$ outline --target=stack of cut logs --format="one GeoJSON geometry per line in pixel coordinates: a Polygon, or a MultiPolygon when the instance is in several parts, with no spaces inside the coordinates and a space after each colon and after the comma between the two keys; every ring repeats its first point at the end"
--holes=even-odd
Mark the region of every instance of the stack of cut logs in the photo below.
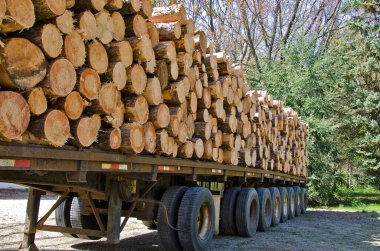
{"type": "Polygon", "coordinates": [[[193,20],[186,17],[186,11],[182,5],[153,8],[150,0],[0,0],[1,55],[0,76],[0,138],[4,141],[15,141],[33,144],[46,144],[56,147],[71,145],[81,148],[97,148],[131,154],[150,154],[207,161],[273,170],[296,175],[306,176],[308,163],[306,145],[308,127],[291,108],[284,107],[281,101],[274,100],[267,92],[250,90],[240,64],[235,64],[222,52],[214,52],[203,31],[196,30],[193,20]]]}

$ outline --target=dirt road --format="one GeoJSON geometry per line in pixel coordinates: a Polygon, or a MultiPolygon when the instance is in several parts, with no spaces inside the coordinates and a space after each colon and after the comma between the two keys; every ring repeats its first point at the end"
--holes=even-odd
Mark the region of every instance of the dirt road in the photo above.
{"type": "MultiPolygon", "coordinates": [[[[216,237],[211,245],[210,250],[299,250],[380,250],[380,214],[321,210],[310,210],[307,214],[284,223],[268,232],[264,233],[258,233],[252,238],[221,236],[216,237]]],[[[26,204],[26,193],[10,194],[0,190],[0,250],[16,250],[22,238],[26,204]]],[[[148,230],[138,219],[131,219],[126,228],[121,234],[122,238],[120,250],[160,250],[156,231],[148,230]]],[[[58,233],[38,232],[36,242],[40,250],[105,250],[105,239],[98,241],[89,241],[78,239],[67,238],[58,233]]],[[[41,202],[40,214],[45,213],[54,203],[54,197],[47,197],[41,202]]],[[[54,219],[50,218],[47,223],[54,224],[54,219]]]]}

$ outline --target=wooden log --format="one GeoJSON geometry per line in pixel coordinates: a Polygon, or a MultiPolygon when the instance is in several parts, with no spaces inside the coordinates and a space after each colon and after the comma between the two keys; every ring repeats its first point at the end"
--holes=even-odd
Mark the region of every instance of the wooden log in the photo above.
{"type": "Polygon", "coordinates": [[[242,144],[242,140],[240,135],[238,133],[235,137],[234,148],[236,151],[240,151],[242,144]]]}
{"type": "Polygon", "coordinates": [[[130,68],[127,69],[127,84],[123,91],[128,92],[126,93],[132,94],[141,95],[145,89],[146,87],[147,81],[147,77],[144,70],[141,65],[137,64],[133,64],[130,68]]]}
{"type": "Polygon", "coordinates": [[[190,114],[187,116],[186,123],[188,131],[188,134],[189,138],[192,138],[194,134],[195,130],[195,127],[194,116],[190,114]]]}
{"type": "Polygon", "coordinates": [[[63,34],[67,34],[71,33],[74,29],[74,23],[73,14],[70,10],[66,10],[63,14],[55,18],[54,23],[57,27],[63,34]]]}
{"type": "Polygon", "coordinates": [[[125,37],[126,25],[123,16],[118,12],[114,12],[111,14],[111,18],[113,23],[114,30],[113,34],[113,38],[117,41],[122,41],[125,37]]]}
{"type": "Polygon", "coordinates": [[[251,166],[252,164],[252,158],[251,151],[248,149],[243,149],[239,151],[239,164],[245,166],[251,166]]]}
{"type": "Polygon", "coordinates": [[[63,56],[72,63],[75,68],[77,68],[83,66],[85,62],[86,56],[86,50],[83,38],[79,30],[75,30],[69,34],[66,35],[64,39],[64,43],[63,56]]]}
{"type": "Polygon", "coordinates": [[[234,146],[235,141],[234,136],[233,134],[227,133],[223,133],[222,136],[222,147],[228,149],[232,149],[234,146]]]}
{"type": "Polygon", "coordinates": [[[149,115],[149,108],[148,104],[146,100],[143,96],[132,96],[124,99],[125,108],[126,114],[126,119],[131,122],[135,122],[139,124],[144,124],[148,121],[149,115]]]}
{"type": "Polygon", "coordinates": [[[161,130],[156,131],[157,142],[156,147],[156,153],[161,154],[167,154],[169,151],[169,137],[167,132],[165,129],[161,129],[161,130]]]}
{"type": "Polygon", "coordinates": [[[108,68],[108,57],[107,52],[103,45],[100,43],[96,41],[92,42],[87,45],[87,64],[96,71],[100,74],[102,74],[106,72],[108,68]]]}
{"type": "Polygon", "coordinates": [[[122,6],[118,11],[123,15],[129,15],[134,14],[140,11],[141,7],[141,1],[139,0],[113,0],[110,2],[114,1],[115,2],[120,1],[122,2],[122,6]]]}
{"type": "Polygon", "coordinates": [[[126,123],[121,126],[120,131],[121,129],[122,138],[120,150],[127,153],[140,153],[144,150],[145,146],[145,141],[146,143],[144,132],[144,128],[142,125],[135,123],[126,123]]]}
{"type": "Polygon", "coordinates": [[[96,39],[98,30],[97,27],[97,23],[96,19],[94,15],[91,11],[87,10],[79,14],[77,17],[79,27],[79,31],[83,34],[83,39],[86,40],[92,40],[96,39]]]}
{"type": "Polygon", "coordinates": [[[73,143],[79,147],[88,147],[92,145],[97,139],[99,129],[101,124],[99,115],[94,115],[91,117],[82,117],[79,119],[71,123],[71,133],[74,139],[73,143]]]}
{"type": "Polygon", "coordinates": [[[102,10],[95,14],[95,16],[97,27],[97,37],[101,43],[105,44],[109,44],[113,39],[114,29],[113,21],[109,12],[105,10],[102,10]]]}
{"type": "Polygon", "coordinates": [[[179,127],[179,131],[177,139],[177,141],[181,143],[185,143],[189,138],[188,133],[186,122],[181,122],[179,127]]]}
{"type": "Polygon", "coordinates": [[[149,105],[153,106],[154,105],[159,105],[163,101],[162,97],[161,86],[158,78],[154,77],[152,78],[148,78],[146,87],[143,93],[143,95],[146,99],[149,105]]]}
{"type": "Polygon", "coordinates": [[[94,12],[98,12],[104,10],[104,8],[107,2],[106,0],[76,0],[75,5],[75,9],[81,11],[86,10],[90,10],[94,12]]]}
{"type": "Polygon", "coordinates": [[[215,117],[219,119],[220,119],[224,120],[225,116],[225,112],[223,104],[223,99],[217,99],[217,100],[211,103],[211,106],[209,110],[210,114],[215,117]]]}
{"type": "Polygon", "coordinates": [[[151,60],[147,62],[141,62],[141,64],[147,74],[154,74],[156,69],[155,70],[156,66],[156,60],[154,55],[151,60]]]}
{"type": "Polygon", "coordinates": [[[47,101],[44,93],[42,88],[40,87],[36,87],[25,93],[25,98],[29,106],[31,115],[33,115],[37,116],[43,114],[47,109],[47,101]]]}
{"type": "Polygon", "coordinates": [[[223,153],[223,162],[227,164],[238,165],[239,161],[239,158],[238,151],[234,150],[224,150],[223,153]]]}
{"type": "Polygon", "coordinates": [[[208,85],[212,99],[223,99],[222,87],[219,81],[212,81],[214,82],[209,82],[208,85]]]}
{"type": "Polygon", "coordinates": [[[187,34],[193,37],[195,33],[195,23],[193,19],[191,18],[190,18],[185,21],[185,22],[186,23],[181,26],[181,33],[183,34],[187,34]]]}
{"type": "Polygon", "coordinates": [[[197,122],[209,122],[209,114],[208,109],[197,109],[196,116],[196,118],[195,116],[197,122]]]}
{"type": "Polygon", "coordinates": [[[122,62],[126,68],[132,65],[133,61],[133,51],[131,46],[128,41],[122,41],[120,42],[114,42],[109,44],[108,46],[108,50],[107,50],[110,63],[111,62],[122,62]]]}
{"type": "Polygon", "coordinates": [[[66,8],[69,9],[73,8],[75,6],[76,0],[66,0],[66,8]]]}
{"type": "Polygon", "coordinates": [[[141,15],[145,18],[149,19],[152,16],[153,8],[151,0],[141,0],[141,9],[139,13],[141,15]]]}
{"type": "Polygon", "coordinates": [[[179,70],[177,60],[173,61],[171,61],[169,65],[169,79],[173,81],[176,81],[178,78],[179,74],[179,70]]]}
{"type": "Polygon", "coordinates": [[[40,25],[42,26],[36,26],[31,29],[23,34],[26,38],[41,48],[45,55],[47,57],[52,59],[57,57],[61,54],[63,45],[63,41],[62,36],[59,30],[55,25],[50,23],[51,24],[40,25]]]}
{"type": "Polygon", "coordinates": [[[203,60],[202,63],[205,64],[207,70],[212,70],[217,69],[217,61],[216,57],[212,54],[206,54],[206,55],[203,60]]]}
{"type": "Polygon", "coordinates": [[[117,103],[116,109],[110,114],[105,116],[103,120],[114,128],[118,128],[121,127],[124,122],[125,112],[125,107],[123,103],[122,103],[120,99],[117,103]]]}
{"type": "Polygon", "coordinates": [[[0,136],[10,140],[15,139],[19,137],[24,133],[28,126],[30,119],[30,110],[28,104],[24,98],[18,93],[9,91],[0,91],[0,136]]]}
{"type": "Polygon", "coordinates": [[[192,114],[196,114],[197,112],[197,98],[195,93],[193,92],[192,92],[187,96],[188,102],[188,113],[192,114]]]}
{"type": "Polygon", "coordinates": [[[222,146],[222,140],[223,134],[221,130],[217,130],[216,132],[212,134],[213,146],[214,147],[218,148],[222,146]]]}
{"type": "Polygon", "coordinates": [[[45,78],[47,70],[47,62],[41,50],[34,44],[23,38],[12,38],[7,40],[3,40],[4,44],[0,49],[1,60],[0,67],[0,85],[7,88],[28,89],[32,88],[35,86],[45,78]]]}
{"type": "Polygon", "coordinates": [[[81,94],[82,95],[89,100],[93,100],[98,98],[101,85],[100,77],[96,71],[90,68],[82,68],[78,73],[78,83],[76,88],[81,94]]]}
{"type": "Polygon", "coordinates": [[[195,126],[194,135],[195,137],[200,138],[206,140],[210,139],[211,138],[212,128],[212,124],[209,122],[195,122],[194,125],[195,126]]]}
{"type": "Polygon", "coordinates": [[[110,63],[108,67],[107,71],[104,76],[103,79],[106,82],[113,82],[116,86],[119,91],[123,90],[125,87],[127,83],[127,72],[125,67],[123,63],[121,62],[117,62],[115,63],[110,63]]]}
{"type": "Polygon", "coordinates": [[[43,20],[52,18],[61,15],[65,12],[66,8],[66,0],[33,0],[33,3],[37,20],[43,20]]]}
{"type": "Polygon", "coordinates": [[[223,149],[219,148],[213,148],[218,150],[218,154],[217,161],[219,163],[223,163],[224,159],[224,153],[223,149]]]}
{"type": "Polygon", "coordinates": [[[148,35],[148,29],[147,24],[145,20],[142,16],[138,15],[132,15],[124,17],[126,26],[126,36],[131,37],[140,37],[143,35],[148,35]]]}
{"type": "Polygon", "coordinates": [[[181,26],[180,22],[171,22],[167,23],[156,23],[154,24],[158,31],[160,41],[170,41],[179,39],[181,35],[181,26]]]}
{"type": "Polygon", "coordinates": [[[205,32],[199,30],[195,32],[194,41],[195,45],[195,49],[201,51],[202,53],[206,53],[207,47],[207,38],[205,32]]]}
{"type": "Polygon", "coordinates": [[[161,86],[161,90],[165,89],[168,85],[169,81],[169,72],[167,63],[163,60],[159,60],[157,63],[156,69],[155,70],[155,74],[158,78],[161,86]]]}
{"type": "Polygon", "coordinates": [[[195,84],[194,91],[198,99],[202,99],[203,95],[203,86],[201,80],[197,79],[195,84]]]}
{"type": "Polygon", "coordinates": [[[143,35],[140,37],[128,37],[127,39],[129,42],[133,50],[133,57],[135,61],[144,62],[146,62],[151,61],[154,55],[154,52],[151,41],[148,35],[143,35]]]}
{"type": "Polygon", "coordinates": [[[211,139],[204,141],[204,153],[202,157],[202,159],[209,160],[211,160],[213,156],[213,152],[212,141],[211,139]]]}
{"type": "Polygon", "coordinates": [[[101,86],[98,99],[94,99],[92,102],[91,106],[87,107],[86,110],[90,112],[99,114],[104,115],[109,115],[113,113],[117,107],[118,103],[120,100],[120,92],[118,91],[116,86],[112,83],[106,83],[101,86]]]}
{"type": "Polygon", "coordinates": [[[145,142],[144,151],[148,153],[152,154],[156,152],[157,137],[154,125],[150,122],[147,122],[144,126],[145,142]]]}
{"type": "Polygon", "coordinates": [[[119,128],[103,128],[99,130],[98,135],[98,140],[96,146],[104,150],[115,150],[120,148],[121,144],[122,137],[121,132],[119,128]]]}
{"type": "Polygon", "coordinates": [[[167,105],[165,104],[159,104],[161,105],[154,106],[150,108],[149,116],[149,120],[152,122],[156,129],[162,129],[168,127],[170,122],[170,111],[167,105]]]}
{"type": "Polygon", "coordinates": [[[191,67],[191,66],[193,62],[191,54],[181,52],[177,54],[177,60],[179,71],[179,75],[184,76],[185,76],[189,75],[191,67]]]}
{"type": "MultiPolygon", "coordinates": [[[[198,50],[197,50],[193,52],[193,56],[192,54],[194,64],[200,65],[201,63],[202,65],[202,52],[198,50]]],[[[197,69],[199,69],[198,67],[197,69]]]]}
{"type": "Polygon", "coordinates": [[[190,54],[191,55],[193,54],[194,48],[195,47],[193,38],[191,35],[187,34],[181,38],[177,40],[174,40],[176,46],[177,52],[186,52],[190,54]]]}
{"type": "Polygon", "coordinates": [[[228,133],[235,133],[237,129],[237,120],[235,116],[234,116],[231,115],[226,117],[226,122],[219,123],[218,125],[223,132],[228,133]]]}
{"type": "Polygon", "coordinates": [[[198,103],[198,107],[202,109],[208,109],[210,108],[212,103],[211,96],[210,92],[208,88],[203,88],[203,90],[202,99],[198,103]]]}
{"type": "Polygon", "coordinates": [[[221,82],[222,88],[223,97],[226,98],[228,94],[230,85],[231,83],[231,77],[227,75],[228,76],[221,76],[219,80],[221,82]]]}
{"type": "Polygon", "coordinates": [[[153,23],[149,21],[147,21],[148,34],[151,40],[153,48],[157,46],[158,45],[160,40],[159,36],[159,32],[153,23]]]}
{"type": "Polygon", "coordinates": [[[194,146],[193,142],[189,141],[186,141],[185,143],[180,146],[178,152],[178,156],[182,158],[188,158],[186,159],[192,158],[192,157],[194,153],[194,146]]]}
{"type": "Polygon", "coordinates": [[[184,117],[185,112],[183,111],[181,107],[175,106],[177,107],[169,107],[170,115],[171,117],[174,116],[178,118],[179,120],[179,122],[181,122],[183,117],[184,117]]]}
{"type": "Polygon", "coordinates": [[[47,76],[41,84],[44,90],[45,94],[50,97],[64,97],[68,95],[73,89],[75,85],[76,81],[76,73],[74,68],[72,64],[67,59],[61,58],[53,61],[50,64],[47,76]]]}
{"type": "Polygon", "coordinates": [[[163,59],[171,61],[176,60],[177,56],[175,45],[176,44],[172,41],[161,41],[154,49],[156,58],[160,60],[164,60],[163,59]]]}
{"type": "Polygon", "coordinates": [[[2,18],[2,23],[0,23],[0,31],[3,33],[7,33],[30,28],[34,25],[35,21],[35,15],[34,6],[31,0],[14,0],[10,1],[6,1],[6,4],[3,0],[0,6],[0,11],[2,18]],[[8,17],[5,20],[4,17],[8,17]]]}
{"type": "Polygon", "coordinates": [[[185,88],[184,83],[183,81],[177,81],[179,82],[170,83],[168,87],[164,90],[163,91],[162,96],[165,103],[172,104],[177,104],[177,105],[185,102],[186,100],[186,92],[185,88]]]}
{"type": "Polygon", "coordinates": [[[193,138],[192,140],[194,147],[194,157],[198,159],[201,159],[203,156],[205,151],[204,144],[202,140],[202,139],[197,138],[193,138]]]}
{"type": "Polygon", "coordinates": [[[57,109],[64,111],[69,120],[75,120],[79,119],[82,114],[83,111],[86,104],[86,103],[81,96],[79,92],[74,91],[70,93],[67,97],[57,99],[52,101],[52,103],[49,107],[57,109]]]}
{"type": "Polygon", "coordinates": [[[169,135],[169,136],[173,137],[177,137],[179,133],[180,125],[180,120],[177,116],[171,115],[170,118],[170,122],[167,130],[169,135]]]}
{"type": "Polygon", "coordinates": [[[69,121],[63,111],[57,110],[49,110],[42,115],[33,118],[30,122],[28,129],[32,134],[41,140],[56,147],[61,147],[65,144],[68,139],[70,135],[70,126],[69,121]]]}

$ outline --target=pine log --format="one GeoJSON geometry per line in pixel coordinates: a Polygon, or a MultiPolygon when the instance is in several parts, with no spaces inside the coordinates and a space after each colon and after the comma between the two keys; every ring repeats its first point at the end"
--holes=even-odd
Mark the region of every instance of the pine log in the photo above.
{"type": "Polygon", "coordinates": [[[196,122],[194,123],[195,127],[194,136],[202,139],[207,140],[211,138],[212,128],[212,124],[209,122],[196,122]]]}
{"type": "Polygon", "coordinates": [[[147,153],[151,153],[152,154],[156,152],[157,137],[154,125],[150,122],[148,122],[144,125],[145,143],[144,149],[147,153]]]}
{"type": "Polygon", "coordinates": [[[114,128],[119,128],[123,124],[125,115],[125,107],[121,100],[118,100],[117,105],[114,111],[110,114],[105,116],[104,118],[105,122],[109,124],[114,128]]]}
{"type": "Polygon", "coordinates": [[[102,74],[106,72],[108,68],[108,57],[107,52],[103,45],[100,43],[96,41],[92,42],[87,45],[87,64],[96,71],[100,74],[102,74]]]}
{"type": "Polygon", "coordinates": [[[203,95],[203,86],[201,80],[197,79],[195,84],[194,91],[198,99],[202,99],[203,95]]]}
{"type": "Polygon", "coordinates": [[[223,162],[227,164],[238,165],[239,161],[239,155],[237,150],[224,150],[223,153],[223,162]]]}
{"type": "Polygon", "coordinates": [[[218,148],[222,146],[222,140],[223,134],[221,130],[217,130],[217,132],[212,134],[213,146],[214,147],[218,148]]]}
{"type": "Polygon", "coordinates": [[[66,8],[69,9],[73,8],[75,6],[76,0],[66,0],[66,8]]]}
{"type": "Polygon", "coordinates": [[[208,109],[210,108],[212,103],[211,96],[210,92],[208,88],[203,88],[203,90],[202,99],[198,103],[198,107],[204,109],[208,109]]]}
{"type": "Polygon", "coordinates": [[[167,131],[164,129],[156,131],[157,142],[156,147],[156,153],[161,154],[167,154],[169,149],[169,137],[167,131]]]}
{"type": "Polygon", "coordinates": [[[52,103],[50,107],[64,111],[69,120],[75,120],[79,119],[82,114],[83,111],[86,104],[79,92],[73,92],[70,93],[67,97],[57,99],[52,101],[52,103]]]}
{"type": "Polygon", "coordinates": [[[159,33],[159,37],[160,41],[167,41],[176,40],[180,38],[181,34],[181,26],[180,22],[170,22],[168,23],[156,23],[154,24],[157,29],[159,33]]]}
{"type": "Polygon", "coordinates": [[[163,91],[162,96],[165,103],[172,104],[177,104],[177,105],[185,102],[186,100],[186,90],[183,81],[177,81],[179,82],[170,83],[168,87],[164,90],[163,91]]]}
{"type": "Polygon", "coordinates": [[[173,137],[177,137],[179,133],[180,125],[180,121],[178,117],[173,115],[171,115],[170,118],[170,123],[167,130],[169,135],[169,136],[173,137]]]}
{"type": "Polygon", "coordinates": [[[182,4],[176,4],[171,6],[163,7],[157,7],[153,8],[153,10],[152,17],[150,17],[150,21],[154,23],[162,23],[175,22],[179,21],[180,23],[185,24],[187,18],[186,17],[186,10],[182,4]]]}
{"type": "Polygon", "coordinates": [[[131,46],[128,41],[122,41],[120,42],[114,42],[109,44],[108,46],[108,50],[107,50],[110,63],[111,62],[122,62],[126,68],[132,65],[133,61],[133,51],[131,46]]]}
{"type": "Polygon", "coordinates": [[[101,124],[99,115],[94,115],[91,117],[82,117],[79,119],[71,123],[71,133],[74,138],[74,142],[73,143],[79,147],[88,147],[92,145],[97,139],[99,129],[101,124]]]}
{"type": "Polygon", "coordinates": [[[228,74],[227,76],[221,76],[219,79],[220,83],[221,81],[222,89],[223,97],[226,98],[228,94],[229,89],[231,82],[231,78],[228,74]]]}
{"type": "Polygon", "coordinates": [[[180,104],[180,107],[183,112],[182,115],[181,121],[182,121],[186,122],[187,120],[188,113],[187,115],[188,107],[188,103],[186,102],[182,102],[184,103],[180,104]]]}
{"type": "MultiPolygon", "coordinates": [[[[193,52],[193,56],[192,54],[194,64],[200,65],[202,62],[202,52],[198,50],[196,50],[193,52]]],[[[199,70],[198,66],[197,69],[199,70]]]]}
{"type": "Polygon", "coordinates": [[[210,92],[212,98],[215,99],[223,99],[222,87],[219,81],[212,81],[214,82],[209,82],[208,85],[210,92]]]}
{"type": "Polygon", "coordinates": [[[2,2],[1,7],[1,13],[4,13],[5,9],[6,9],[5,15],[6,19],[4,19],[0,25],[0,31],[3,33],[7,33],[30,28],[34,25],[36,20],[34,6],[31,0],[7,0],[6,3],[2,2]]]}
{"type": "Polygon", "coordinates": [[[234,146],[235,141],[234,136],[233,134],[225,133],[223,133],[222,138],[222,147],[228,149],[232,149],[234,146]]]}
{"type": "Polygon", "coordinates": [[[120,93],[117,89],[117,87],[112,83],[106,83],[101,86],[98,99],[93,100],[91,106],[90,106],[85,109],[90,112],[99,114],[104,115],[109,115],[113,113],[117,107],[118,103],[120,100],[120,93]]]}
{"type": "Polygon", "coordinates": [[[42,88],[40,87],[36,87],[25,93],[25,98],[29,106],[31,115],[35,115],[38,116],[44,113],[47,109],[47,101],[44,93],[42,88]]]}
{"type": "Polygon", "coordinates": [[[218,125],[223,132],[228,133],[235,133],[237,129],[237,124],[238,122],[235,116],[230,115],[226,117],[226,122],[219,123],[218,125]]]}
{"type": "Polygon", "coordinates": [[[69,34],[66,35],[64,39],[64,43],[63,56],[71,62],[75,68],[77,68],[83,66],[85,62],[86,56],[86,50],[83,38],[79,30],[75,30],[69,34]]]}
{"type": "Polygon", "coordinates": [[[159,43],[154,49],[156,58],[160,60],[164,59],[167,60],[172,61],[176,59],[177,57],[176,49],[175,47],[175,43],[172,41],[161,41],[163,42],[159,42],[159,43]]]}
{"type": "Polygon", "coordinates": [[[189,92],[191,93],[187,96],[188,100],[188,113],[192,114],[196,114],[197,110],[197,98],[195,93],[193,92],[189,92]]]}
{"type": "Polygon", "coordinates": [[[90,10],[94,12],[98,12],[103,10],[107,2],[107,0],[76,0],[75,6],[74,6],[76,10],[80,10],[81,11],[86,10],[90,10]]]}
{"type": "Polygon", "coordinates": [[[194,147],[194,157],[198,158],[196,159],[201,159],[203,156],[205,151],[204,144],[202,140],[202,139],[197,138],[193,138],[192,140],[194,147]]]}
{"type": "Polygon", "coordinates": [[[155,78],[148,78],[146,87],[143,93],[143,95],[146,99],[149,105],[153,106],[155,105],[159,105],[163,101],[162,97],[161,86],[158,78],[154,77],[155,78]]]}
{"type": "Polygon", "coordinates": [[[31,133],[42,141],[57,147],[61,147],[65,144],[68,139],[70,135],[70,127],[69,120],[63,112],[59,110],[49,110],[42,115],[34,118],[30,122],[28,129],[31,133]]]}
{"type": "Polygon", "coordinates": [[[154,74],[155,72],[156,64],[156,60],[154,55],[151,60],[146,62],[141,62],[141,64],[147,74],[154,74]]]}
{"type": "Polygon", "coordinates": [[[111,0],[111,2],[113,1],[115,2],[120,1],[122,2],[122,6],[118,11],[123,15],[129,15],[134,14],[140,11],[141,7],[141,1],[139,0],[111,0]]]}
{"type": "Polygon", "coordinates": [[[170,122],[170,111],[167,105],[165,104],[159,104],[161,105],[154,106],[150,108],[149,116],[149,120],[152,122],[156,129],[167,128],[170,122]]]}
{"type": "Polygon", "coordinates": [[[177,52],[186,52],[191,54],[189,55],[192,55],[194,50],[195,44],[194,46],[194,41],[192,36],[188,34],[185,34],[185,36],[177,40],[174,40],[176,46],[177,52]]]}
{"type": "Polygon", "coordinates": [[[54,23],[57,27],[63,34],[67,34],[71,33],[74,29],[74,23],[73,14],[71,11],[67,10],[63,13],[63,14],[55,18],[54,23]]]}
{"type": "Polygon", "coordinates": [[[154,48],[158,45],[160,40],[159,36],[159,32],[153,23],[149,21],[147,21],[147,23],[148,33],[152,43],[153,48],[154,48]]]}
{"type": "Polygon", "coordinates": [[[153,8],[151,0],[141,0],[141,11],[138,13],[141,15],[145,18],[150,19],[148,18],[152,17],[153,8]]]}
{"type": "Polygon", "coordinates": [[[52,18],[61,15],[65,12],[66,8],[66,0],[33,0],[33,3],[37,20],[43,20],[52,18]]]}
{"type": "Polygon", "coordinates": [[[82,95],[89,100],[93,100],[98,98],[101,85],[100,77],[96,71],[90,68],[82,68],[78,73],[79,80],[76,88],[81,94],[82,95]]]}
{"type": "Polygon", "coordinates": [[[179,70],[177,60],[173,61],[171,61],[169,65],[169,79],[173,81],[176,81],[178,78],[179,74],[179,70]]]}
{"type": "Polygon", "coordinates": [[[104,150],[115,150],[119,148],[120,148],[121,144],[122,137],[121,132],[119,128],[103,128],[99,130],[98,134],[98,138],[96,146],[104,150]]]}
{"type": "Polygon", "coordinates": [[[137,64],[133,64],[130,68],[127,69],[127,84],[125,88],[124,89],[127,93],[139,95],[142,94],[146,87],[147,81],[147,77],[141,65],[137,64]]]}
{"type": "Polygon", "coordinates": [[[181,122],[183,117],[184,117],[184,112],[181,107],[177,107],[179,106],[175,107],[169,107],[170,115],[170,116],[174,116],[178,118],[179,122],[181,122]]]}
{"type": "Polygon", "coordinates": [[[113,34],[113,38],[117,41],[121,41],[125,38],[125,34],[126,26],[124,19],[120,13],[118,12],[114,12],[111,14],[111,18],[113,23],[114,30],[113,34]]]}
{"type": "Polygon", "coordinates": [[[96,19],[94,15],[91,11],[87,10],[79,14],[77,17],[80,32],[84,35],[83,36],[84,40],[92,40],[96,39],[98,31],[97,27],[97,23],[96,19]]]}
{"type": "Polygon", "coordinates": [[[182,158],[192,158],[192,157],[194,153],[194,146],[193,142],[189,141],[186,141],[185,143],[180,146],[178,152],[178,156],[182,158]]]}
{"type": "Polygon", "coordinates": [[[51,97],[64,97],[68,95],[73,89],[75,85],[76,81],[76,73],[74,68],[72,64],[67,59],[62,58],[52,61],[50,64],[47,76],[41,85],[44,89],[45,95],[51,97]]]}
{"type": "Polygon", "coordinates": [[[217,148],[213,148],[216,149],[218,149],[218,154],[217,162],[219,163],[223,163],[224,159],[224,153],[223,149],[219,148],[219,149],[217,148]]]}
{"type": "Polygon", "coordinates": [[[161,86],[161,90],[165,89],[168,85],[169,81],[169,72],[167,63],[163,60],[161,60],[157,62],[157,65],[155,70],[155,74],[158,78],[161,86]]]}
{"type": "Polygon", "coordinates": [[[110,63],[106,72],[103,79],[106,81],[104,82],[113,82],[116,86],[119,91],[123,90],[125,87],[127,83],[127,72],[125,67],[123,63],[121,62],[118,62],[114,63],[110,63]]]}
{"type": "Polygon", "coordinates": [[[199,122],[209,122],[209,114],[208,109],[197,109],[196,116],[196,121],[199,122]]]}
{"type": "Polygon", "coordinates": [[[195,23],[193,19],[190,18],[186,20],[185,24],[181,26],[181,33],[183,34],[187,34],[193,37],[195,33],[195,23]]]}
{"type": "Polygon", "coordinates": [[[128,16],[124,17],[126,26],[126,35],[129,37],[140,37],[143,35],[148,35],[148,29],[147,24],[145,20],[142,16],[138,15],[130,15],[132,16],[128,16]]]}
{"type": "Polygon", "coordinates": [[[184,76],[185,76],[189,75],[190,69],[193,62],[191,54],[187,53],[185,53],[181,52],[177,54],[177,60],[179,71],[179,75],[184,76]]]}
{"type": "Polygon", "coordinates": [[[223,99],[217,99],[214,103],[213,101],[209,110],[210,114],[215,117],[219,119],[220,119],[224,120],[225,116],[225,112],[223,104],[223,99]]]}
{"type": "Polygon", "coordinates": [[[204,153],[202,157],[202,159],[209,160],[211,160],[213,156],[213,152],[212,141],[211,139],[204,141],[204,153]]]}
{"type": "Polygon", "coordinates": [[[148,121],[149,115],[149,108],[148,104],[146,100],[143,96],[131,96],[133,97],[128,97],[124,99],[125,108],[126,114],[126,119],[131,122],[135,122],[139,124],[144,124],[148,121]]]}
{"type": "Polygon", "coordinates": [[[4,45],[0,49],[1,64],[0,65],[0,85],[7,88],[28,89],[32,88],[35,86],[45,78],[47,70],[47,62],[41,50],[37,46],[25,39],[21,38],[13,38],[3,41],[4,45]]]}
{"type": "Polygon", "coordinates": [[[127,153],[140,153],[144,150],[145,146],[145,141],[146,143],[144,132],[144,128],[142,125],[135,123],[126,123],[121,126],[120,131],[121,129],[122,138],[120,150],[127,153]]]}
{"type": "Polygon", "coordinates": [[[179,143],[184,143],[189,139],[187,127],[186,122],[181,122],[179,128],[179,133],[177,139],[179,143]]]}
{"type": "Polygon", "coordinates": [[[194,39],[195,47],[196,50],[200,50],[202,53],[206,53],[207,47],[207,38],[205,32],[197,30],[195,33],[194,39]]]}
{"type": "Polygon", "coordinates": [[[104,10],[95,14],[95,16],[97,27],[97,36],[100,42],[104,44],[108,44],[113,40],[114,28],[113,21],[109,12],[104,10]]]}
{"type": "Polygon", "coordinates": [[[190,114],[187,116],[186,123],[188,131],[188,135],[190,139],[193,137],[195,131],[195,127],[194,116],[190,114]]]}
{"type": "Polygon", "coordinates": [[[24,98],[18,93],[9,91],[0,91],[0,136],[9,139],[15,139],[19,137],[24,133],[28,126],[30,119],[30,110],[28,104],[24,98]]]}
{"type": "Polygon", "coordinates": [[[129,42],[133,50],[133,56],[134,60],[144,62],[146,62],[151,61],[154,55],[154,52],[151,41],[148,35],[143,35],[140,37],[128,37],[127,39],[129,42]]]}
{"type": "Polygon", "coordinates": [[[239,151],[239,164],[246,166],[251,166],[252,164],[252,157],[251,153],[249,149],[244,149],[239,151]]]}

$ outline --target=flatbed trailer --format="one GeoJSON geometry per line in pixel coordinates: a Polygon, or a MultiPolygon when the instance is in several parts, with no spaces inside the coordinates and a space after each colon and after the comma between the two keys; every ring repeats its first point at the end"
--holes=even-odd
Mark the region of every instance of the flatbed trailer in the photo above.
{"type": "MultiPolygon", "coordinates": [[[[164,247],[168,247],[168,242],[181,249],[200,250],[207,248],[214,234],[219,234],[219,222],[230,220],[227,214],[228,204],[232,204],[234,208],[239,202],[236,195],[232,203],[223,202],[223,194],[234,189],[251,193],[257,188],[258,198],[249,199],[248,212],[249,224],[254,224],[249,230],[236,229],[240,236],[251,236],[254,227],[269,219],[268,213],[262,204],[263,192],[258,188],[276,188],[290,188],[296,192],[285,206],[282,191],[279,205],[274,195],[271,200],[270,214],[276,215],[279,206],[281,217],[284,209],[295,210],[296,215],[306,211],[306,178],[268,170],[221,164],[211,162],[170,158],[160,156],[128,155],[115,152],[108,152],[92,149],[79,150],[73,147],[65,147],[58,149],[45,146],[10,143],[0,143],[0,181],[18,184],[29,187],[29,194],[26,215],[24,237],[19,249],[35,249],[35,231],[47,231],[60,232],[73,237],[88,237],[93,239],[106,237],[110,248],[119,243],[120,234],[130,217],[136,217],[152,227],[158,227],[159,235],[167,235],[179,232],[179,240],[172,240],[163,236],[164,247]],[[190,209],[194,207],[197,213],[195,218],[181,219],[173,211],[174,195],[181,187],[184,191],[183,200],[194,197],[203,192],[212,196],[212,202],[202,201],[203,196],[199,196],[201,205],[197,206],[197,199],[189,200],[188,204],[182,206],[190,209]],[[39,217],[38,213],[41,194],[53,193],[59,196],[52,208],[44,216],[39,217]],[[74,204],[78,207],[81,225],[70,224],[70,206],[74,204]],[[55,211],[61,214],[61,222],[54,226],[45,224],[46,220],[55,211]],[[197,229],[180,229],[182,224],[195,225],[197,229]],[[259,207],[264,210],[264,216],[254,215],[259,207]],[[68,210],[64,203],[69,197],[70,201],[68,210]],[[80,204],[72,202],[73,198],[80,199],[80,204]],[[160,231],[160,220],[166,228],[160,231]],[[95,224],[87,224],[90,217],[95,224]],[[186,195],[192,188],[193,195],[186,195]],[[168,190],[173,190],[171,194],[165,194],[168,190]]],[[[230,216],[235,221],[240,221],[238,214],[230,216]]],[[[182,210],[179,203],[174,211],[182,210]]]]}

